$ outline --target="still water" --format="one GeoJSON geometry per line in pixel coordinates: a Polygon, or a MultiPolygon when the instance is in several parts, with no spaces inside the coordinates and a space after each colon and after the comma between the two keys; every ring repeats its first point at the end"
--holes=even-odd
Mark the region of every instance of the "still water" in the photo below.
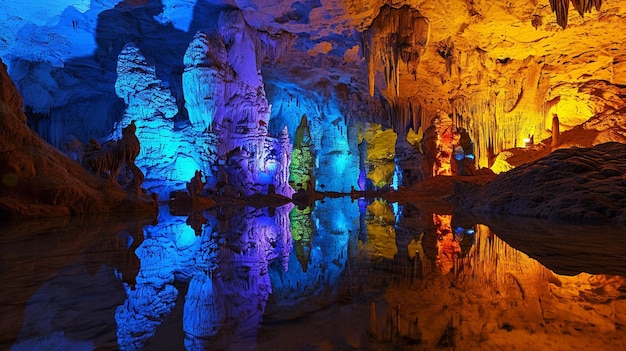
{"type": "Polygon", "coordinates": [[[0,346],[2,350],[372,350],[528,350],[626,350],[626,240],[622,228],[562,227],[525,221],[493,220],[488,223],[446,214],[427,213],[410,204],[389,203],[383,200],[353,200],[347,197],[326,199],[305,210],[288,205],[273,209],[248,207],[216,209],[190,214],[171,214],[168,207],[162,207],[158,219],[128,219],[100,216],[33,222],[0,228],[2,271],[0,346]]]}

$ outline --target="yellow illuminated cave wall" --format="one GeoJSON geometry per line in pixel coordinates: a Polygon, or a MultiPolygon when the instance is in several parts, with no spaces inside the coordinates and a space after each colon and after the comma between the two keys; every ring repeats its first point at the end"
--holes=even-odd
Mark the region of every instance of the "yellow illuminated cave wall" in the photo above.
{"type": "Polygon", "coordinates": [[[392,129],[383,130],[381,124],[367,124],[364,128],[362,138],[367,144],[367,161],[369,168],[367,174],[367,178],[371,180],[374,186],[379,187],[390,185],[392,183],[395,170],[395,151],[397,135],[392,129]]]}

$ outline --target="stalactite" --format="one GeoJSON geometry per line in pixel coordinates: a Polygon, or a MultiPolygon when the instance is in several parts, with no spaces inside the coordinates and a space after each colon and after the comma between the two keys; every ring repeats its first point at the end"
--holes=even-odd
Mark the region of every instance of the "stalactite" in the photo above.
{"type": "Polygon", "coordinates": [[[387,121],[373,121],[385,125],[390,125],[396,133],[402,133],[406,134],[411,129],[416,133],[420,127],[426,128],[435,114],[426,112],[421,104],[416,104],[409,99],[398,98],[393,101],[390,101],[389,112],[387,121]]]}
{"type": "Polygon", "coordinates": [[[456,96],[451,99],[451,103],[456,119],[456,126],[466,129],[475,145],[474,151],[478,166],[485,167],[489,166],[490,149],[493,149],[493,145],[500,143],[495,108],[488,99],[469,100],[464,96],[456,96]]]}
{"type": "Polygon", "coordinates": [[[571,1],[574,7],[578,12],[581,17],[584,17],[584,13],[591,12],[593,6],[598,11],[600,10],[603,0],[550,0],[551,10],[556,13],[557,22],[561,27],[565,29],[568,23],[569,5],[570,1],[571,1]]]}
{"type": "Polygon", "coordinates": [[[294,44],[297,38],[296,36],[288,32],[282,30],[277,33],[272,33],[259,31],[252,33],[255,37],[255,51],[257,59],[257,67],[261,67],[263,63],[273,64],[286,54],[288,51],[294,44]]]}
{"type": "Polygon", "coordinates": [[[445,61],[446,71],[451,78],[452,74],[452,68],[456,60],[454,44],[451,40],[451,37],[449,37],[445,40],[438,42],[436,51],[445,61]]]}
{"type": "Polygon", "coordinates": [[[381,8],[379,15],[374,20],[363,36],[363,54],[367,62],[369,82],[370,96],[374,96],[376,71],[377,67],[383,67],[386,88],[391,96],[399,96],[399,61],[405,62],[407,71],[415,77],[420,59],[428,42],[430,25],[428,19],[421,15],[419,11],[406,5],[398,9],[386,5],[381,8]]]}
{"type": "Polygon", "coordinates": [[[589,12],[591,12],[593,6],[597,10],[595,11],[599,11],[601,7],[602,1],[603,0],[571,0],[572,3],[574,7],[578,12],[581,17],[584,17],[584,13],[589,12]]]}
{"type": "Polygon", "coordinates": [[[551,10],[556,13],[557,23],[564,29],[567,25],[568,20],[569,4],[570,0],[550,0],[551,10]]]}

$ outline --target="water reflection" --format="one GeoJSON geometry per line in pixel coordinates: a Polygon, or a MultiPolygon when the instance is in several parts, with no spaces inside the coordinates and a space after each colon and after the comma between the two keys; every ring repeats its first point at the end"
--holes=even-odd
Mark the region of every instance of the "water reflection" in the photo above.
{"type": "MultiPolygon", "coordinates": [[[[409,204],[401,205],[384,201],[346,198],[328,198],[311,208],[279,207],[274,209],[245,207],[217,209],[185,216],[173,215],[163,206],[156,222],[100,217],[52,224],[45,222],[2,228],[2,286],[2,348],[17,350],[247,350],[384,349],[393,348],[422,350],[441,348],[476,349],[587,349],[622,350],[626,342],[626,282],[621,275],[604,275],[599,262],[603,262],[606,272],[620,273],[626,257],[624,239],[615,238],[599,252],[596,244],[587,249],[584,262],[558,254],[557,237],[584,240],[569,229],[565,236],[552,225],[549,233],[532,223],[517,228],[513,221],[488,223],[532,255],[541,258],[548,255],[541,245],[524,245],[523,235],[532,236],[533,230],[546,236],[543,241],[553,249],[549,268],[512,247],[476,220],[445,214],[426,213],[409,204]],[[579,273],[586,270],[597,274],[579,273]]],[[[603,235],[618,232],[623,228],[602,228],[603,235]]],[[[567,253],[581,246],[564,244],[567,253]]],[[[601,229],[586,227],[588,235],[601,229]]]]}

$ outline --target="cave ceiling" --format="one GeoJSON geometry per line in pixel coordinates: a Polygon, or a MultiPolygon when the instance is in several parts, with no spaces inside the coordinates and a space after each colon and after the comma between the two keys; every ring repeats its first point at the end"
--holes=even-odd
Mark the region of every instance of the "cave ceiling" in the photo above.
{"type": "MultiPolygon", "coordinates": [[[[385,69],[389,69],[390,62],[376,62],[376,89],[389,99],[399,102],[410,100],[430,111],[452,111],[451,103],[455,98],[470,99],[477,94],[488,99],[490,94],[509,93],[509,106],[520,102],[537,106],[560,95],[562,91],[579,86],[591,80],[600,80],[619,85],[626,83],[626,46],[622,29],[626,24],[624,1],[548,1],[486,1],[450,0],[445,2],[435,1],[311,1],[307,2],[277,1],[265,6],[262,1],[236,2],[231,4],[243,8],[247,21],[258,29],[273,31],[284,30],[298,37],[290,55],[273,65],[265,67],[265,71],[276,70],[281,77],[294,77],[293,81],[306,82],[317,82],[324,77],[347,75],[344,79],[361,88],[372,85],[363,81],[367,55],[362,49],[372,49],[363,44],[368,32],[382,15],[385,5],[398,10],[407,4],[428,22],[427,43],[419,54],[419,63],[413,67],[399,59],[397,68],[397,83],[385,79],[385,69]],[[535,96],[522,97],[524,88],[535,96]],[[564,20],[562,13],[566,3],[569,9],[564,20]]],[[[403,32],[407,27],[396,24],[394,28],[378,29],[386,33],[395,32],[400,36],[415,34],[403,32]]],[[[394,27],[388,18],[382,26],[394,27]]]]}

